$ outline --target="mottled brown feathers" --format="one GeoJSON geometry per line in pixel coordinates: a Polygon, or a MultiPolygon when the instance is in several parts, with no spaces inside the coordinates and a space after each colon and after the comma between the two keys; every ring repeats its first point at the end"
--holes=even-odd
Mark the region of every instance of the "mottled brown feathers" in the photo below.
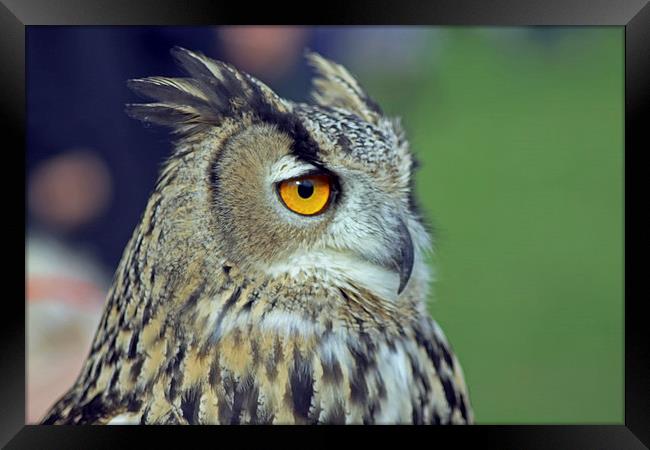
{"type": "Polygon", "coordinates": [[[405,138],[396,121],[387,118],[344,68],[312,53],[309,57],[317,72],[315,106],[282,100],[268,86],[228,65],[177,47],[172,54],[188,76],[184,78],[149,77],[130,81],[129,86],[153,103],[128,105],[129,114],[144,121],[171,127],[181,138],[163,168],[142,217],[123,253],[89,354],[74,386],[53,406],[42,422],[48,424],[118,423],[169,424],[466,423],[473,419],[462,371],[444,335],[427,313],[428,269],[423,259],[430,240],[412,206],[412,158],[405,138]],[[327,171],[340,190],[324,213],[305,218],[288,210],[277,197],[276,183],[301,172],[327,171]],[[404,291],[397,293],[400,276],[396,271],[406,249],[413,255],[404,291]]]}

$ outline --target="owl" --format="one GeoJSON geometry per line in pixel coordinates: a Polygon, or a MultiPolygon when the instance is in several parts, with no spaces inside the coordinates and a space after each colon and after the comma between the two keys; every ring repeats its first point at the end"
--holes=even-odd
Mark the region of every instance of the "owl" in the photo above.
{"type": "Polygon", "coordinates": [[[75,385],[45,414],[44,424],[423,424],[472,423],[473,417],[462,369],[442,331],[426,310],[429,276],[424,257],[430,246],[430,236],[417,209],[413,191],[415,161],[398,120],[388,118],[345,68],[312,52],[306,55],[316,74],[311,104],[287,101],[254,77],[199,53],[176,47],[170,52],[187,76],[182,78],[152,77],[130,80],[128,86],[151,102],[127,105],[127,114],[146,123],[169,127],[175,139],[174,151],[163,167],[149,201],[118,266],[92,346],[75,385]]]}

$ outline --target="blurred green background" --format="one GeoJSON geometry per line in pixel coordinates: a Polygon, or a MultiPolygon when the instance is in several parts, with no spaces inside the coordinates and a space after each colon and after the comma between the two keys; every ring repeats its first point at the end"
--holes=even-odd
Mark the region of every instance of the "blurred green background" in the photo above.
{"type": "Polygon", "coordinates": [[[432,314],[438,320],[461,359],[478,423],[623,423],[623,310],[623,282],[624,34],[622,28],[567,29],[567,34],[549,43],[524,44],[507,37],[509,32],[499,29],[451,28],[430,37],[445,48],[432,59],[421,53],[423,68],[409,77],[380,77],[357,68],[365,85],[389,114],[400,115],[422,166],[416,179],[419,199],[436,232],[435,256],[430,259],[438,278],[429,303],[432,314]]]}

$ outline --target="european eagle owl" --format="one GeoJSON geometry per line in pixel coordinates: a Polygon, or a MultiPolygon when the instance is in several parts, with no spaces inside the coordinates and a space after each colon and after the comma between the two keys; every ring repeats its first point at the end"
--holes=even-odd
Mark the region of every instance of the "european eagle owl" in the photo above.
{"type": "Polygon", "coordinates": [[[128,81],[131,88],[153,102],[127,105],[127,114],[146,123],[168,126],[176,138],[174,151],[162,169],[150,199],[118,266],[89,355],[74,386],[55,404],[43,420],[46,424],[119,423],[165,424],[470,423],[473,419],[461,368],[443,333],[426,311],[428,272],[423,256],[430,246],[429,235],[416,209],[413,188],[414,159],[398,121],[385,116],[345,68],[311,52],[306,56],[316,72],[312,105],[283,100],[262,82],[226,64],[178,47],[171,53],[188,76],[183,78],[152,77],[128,81]]]}

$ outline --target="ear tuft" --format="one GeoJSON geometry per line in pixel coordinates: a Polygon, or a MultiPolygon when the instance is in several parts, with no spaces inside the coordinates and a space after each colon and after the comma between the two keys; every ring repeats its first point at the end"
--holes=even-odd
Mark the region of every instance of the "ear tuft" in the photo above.
{"type": "Polygon", "coordinates": [[[190,51],[180,47],[174,47],[171,51],[172,56],[189,77],[185,78],[152,77],[129,80],[126,85],[139,95],[154,101],[154,103],[134,104],[127,105],[126,111],[129,116],[150,123],[171,127],[176,133],[185,134],[201,130],[212,125],[219,125],[226,117],[236,117],[247,113],[254,114],[260,109],[284,112],[289,111],[289,105],[263,83],[225,63],[213,60],[200,53],[190,51]]]}
{"type": "Polygon", "coordinates": [[[343,66],[325,58],[315,52],[307,51],[306,56],[309,64],[313,67],[317,74],[313,81],[313,87],[312,96],[317,103],[322,106],[339,107],[351,111],[370,123],[377,123],[383,114],[381,108],[367,95],[358,82],[343,66]]]}

